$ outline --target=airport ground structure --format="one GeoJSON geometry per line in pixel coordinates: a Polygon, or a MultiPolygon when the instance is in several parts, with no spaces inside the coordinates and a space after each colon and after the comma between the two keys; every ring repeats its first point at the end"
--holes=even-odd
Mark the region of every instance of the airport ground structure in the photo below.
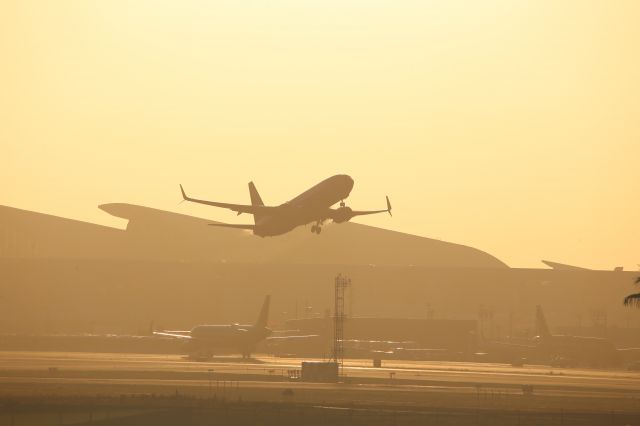
{"type": "MultiPolygon", "coordinates": [[[[353,279],[346,307],[349,316],[376,318],[476,322],[476,340],[534,337],[534,307],[541,304],[554,331],[610,338],[618,347],[640,347],[640,313],[622,306],[621,300],[629,291],[637,273],[624,271],[595,271],[552,264],[554,269],[514,269],[487,253],[471,247],[351,223],[327,227],[320,237],[301,229],[277,238],[257,238],[241,230],[207,227],[208,220],[127,204],[106,204],[99,207],[106,212],[127,220],[122,230],[8,207],[0,207],[0,282],[2,286],[0,325],[1,334],[75,334],[79,333],[136,335],[147,334],[152,321],[156,328],[187,329],[199,323],[252,322],[256,307],[267,293],[273,297],[271,324],[283,329],[287,321],[331,317],[333,277],[340,271],[353,279]]],[[[423,347],[441,348],[440,342],[425,342],[423,347]]],[[[465,340],[458,347],[470,344],[465,340]]]]}
{"type": "Polygon", "coordinates": [[[288,370],[299,365],[300,359],[261,357],[250,362],[235,358],[219,359],[206,363],[185,361],[182,356],[54,352],[0,351],[0,424],[14,425],[49,424],[183,424],[346,425],[529,425],[552,424],[571,426],[640,424],[640,398],[639,373],[552,369],[539,366],[516,368],[507,365],[463,364],[456,363],[396,361],[381,369],[368,367],[368,360],[346,360],[343,380],[339,383],[309,383],[290,376],[288,370]]]}
{"type": "Polygon", "coordinates": [[[14,425],[27,424],[49,424],[53,425],[90,424],[129,426],[171,426],[179,424],[190,426],[220,424],[227,426],[258,424],[266,426],[333,425],[357,426],[434,425],[466,426],[485,425],[498,426],[556,424],[571,426],[630,425],[635,424],[640,416],[631,413],[610,411],[602,413],[587,411],[543,410],[538,411],[513,409],[480,408],[452,409],[448,407],[426,408],[405,408],[396,411],[389,406],[379,404],[363,405],[323,405],[286,402],[269,403],[237,400],[227,401],[189,395],[134,395],[122,394],[117,396],[101,397],[72,396],[48,398],[44,405],[41,398],[20,398],[0,399],[5,409],[0,415],[0,424],[14,425]]]}
{"type": "Polygon", "coordinates": [[[593,271],[551,263],[551,269],[512,269],[495,257],[471,247],[349,223],[325,227],[320,237],[302,229],[277,238],[258,238],[243,231],[206,226],[207,220],[126,204],[101,205],[104,211],[128,220],[122,230],[0,206],[0,424],[143,424],[386,425],[625,425],[640,424],[640,372],[617,367],[609,370],[511,363],[493,358],[494,342],[520,344],[535,336],[535,306],[542,305],[552,332],[607,337],[620,348],[640,347],[640,313],[621,305],[637,274],[623,271],[593,271]],[[280,336],[298,335],[311,337],[263,343],[252,359],[219,354],[203,362],[185,357],[182,341],[152,336],[153,329],[188,330],[196,324],[252,323],[264,295],[271,295],[272,305],[269,326],[280,336]],[[338,271],[352,278],[345,302],[344,363],[338,384],[302,381],[301,363],[327,360],[331,349],[335,278],[338,271]]]}

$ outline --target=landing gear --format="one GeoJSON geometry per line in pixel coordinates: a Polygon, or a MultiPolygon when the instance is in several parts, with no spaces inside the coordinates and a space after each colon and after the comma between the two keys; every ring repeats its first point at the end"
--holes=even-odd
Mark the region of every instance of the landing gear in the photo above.
{"type": "Polygon", "coordinates": [[[322,229],[322,224],[323,224],[325,220],[323,218],[322,220],[315,221],[317,222],[311,227],[311,232],[313,233],[320,234],[322,229]]]}
{"type": "Polygon", "coordinates": [[[340,207],[345,207],[346,205],[343,199],[340,203],[340,207]]]}

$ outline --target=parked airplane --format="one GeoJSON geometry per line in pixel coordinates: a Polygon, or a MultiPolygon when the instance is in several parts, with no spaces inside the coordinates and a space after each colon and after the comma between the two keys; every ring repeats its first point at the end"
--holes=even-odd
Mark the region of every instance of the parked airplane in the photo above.
{"type": "Polygon", "coordinates": [[[541,306],[539,304],[536,308],[536,328],[537,334],[530,343],[494,342],[494,349],[500,352],[506,349],[515,363],[538,363],[547,364],[558,367],[574,367],[578,366],[597,367],[613,367],[618,366],[635,358],[638,354],[638,350],[633,348],[625,349],[617,349],[611,341],[604,338],[567,335],[555,335],[550,332],[541,306]]]}
{"type": "Polygon", "coordinates": [[[187,340],[189,343],[189,352],[196,354],[203,354],[209,357],[213,355],[214,350],[225,349],[230,349],[239,350],[242,354],[243,358],[249,358],[252,351],[254,351],[258,343],[267,338],[273,331],[267,327],[268,316],[271,296],[267,295],[264,300],[262,307],[256,322],[252,325],[241,325],[237,324],[225,325],[199,325],[188,331],[154,331],[153,335],[163,336],[187,340]]]}
{"type": "Polygon", "coordinates": [[[212,223],[211,226],[217,226],[252,230],[254,234],[262,237],[280,235],[288,232],[299,226],[314,223],[310,230],[316,234],[320,234],[324,221],[331,220],[336,223],[342,223],[348,221],[356,216],[388,212],[391,216],[391,205],[388,197],[386,197],[387,208],[382,210],[360,211],[347,207],[344,201],[349,195],[354,185],[353,179],[347,175],[336,175],[326,179],[293,199],[278,206],[265,206],[253,182],[248,183],[252,205],[233,204],[195,199],[187,196],[181,184],[180,187],[184,200],[192,202],[230,209],[238,214],[247,213],[254,215],[254,224],[243,225],[212,223]],[[339,202],[341,206],[334,209],[330,207],[339,202]]]}
{"type": "Polygon", "coordinates": [[[594,367],[619,367],[623,365],[640,365],[640,348],[616,348],[611,340],[599,337],[592,337],[551,334],[541,306],[536,307],[536,330],[538,335],[528,342],[516,343],[512,340],[508,342],[487,342],[489,350],[495,354],[499,354],[499,358],[509,357],[514,364],[533,363],[547,364],[556,367],[575,367],[579,366],[594,367]]]}
{"type": "Polygon", "coordinates": [[[536,322],[538,334],[534,339],[536,343],[535,350],[539,357],[548,359],[552,365],[556,365],[562,367],[569,367],[579,365],[585,365],[594,367],[607,366],[616,366],[622,363],[622,359],[621,355],[610,340],[603,338],[566,335],[555,335],[551,334],[548,326],[541,306],[539,304],[536,308],[536,322]]]}
{"type": "Polygon", "coordinates": [[[154,335],[187,340],[189,353],[198,357],[210,358],[216,350],[225,349],[239,350],[244,358],[250,358],[252,352],[261,341],[266,340],[277,342],[288,341],[298,341],[303,343],[318,338],[318,335],[302,335],[270,336],[273,332],[267,325],[271,297],[267,294],[255,324],[249,325],[232,324],[228,325],[199,325],[188,331],[153,331],[154,335]]]}

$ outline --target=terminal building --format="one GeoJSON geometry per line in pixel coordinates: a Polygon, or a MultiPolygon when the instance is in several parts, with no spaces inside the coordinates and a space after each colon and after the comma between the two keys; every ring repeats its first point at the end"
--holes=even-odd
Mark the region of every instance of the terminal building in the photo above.
{"type": "Polygon", "coordinates": [[[637,273],[617,270],[597,271],[551,264],[552,268],[512,268],[492,255],[476,248],[352,223],[326,226],[320,237],[301,228],[280,237],[260,238],[239,230],[207,226],[210,220],[129,204],[103,204],[101,210],[122,220],[122,228],[109,227],[8,207],[0,206],[0,280],[4,289],[0,305],[0,334],[15,333],[59,334],[68,333],[103,333],[134,334],[147,329],[152,320],[158,328],[179,330],[206,323],[252,323],[256,309],[266,294],[272,294],[271,327],[277,329],[311,330],[315,320],[309,319],[293,324],[286,321],[307,316],[300,306],[313,306],[314,315],[331,318],[333,305],[333,278],[340,272],[353,280],[354,301],[349,313],[353,321],[344,326],[354,347],[365,345],[364,341],[416,342],[415,350],[465,350],[479,340],[501,339],[512,336],[533,337],[536,304],[544,306],[549,322],[559,329],[568,327],[610,338],[618,346],[640,347],[640,315],[622,306],[622,296],[632,292],[637,273]],[[477,323],[477,335],[467,333],[477,323]]]}

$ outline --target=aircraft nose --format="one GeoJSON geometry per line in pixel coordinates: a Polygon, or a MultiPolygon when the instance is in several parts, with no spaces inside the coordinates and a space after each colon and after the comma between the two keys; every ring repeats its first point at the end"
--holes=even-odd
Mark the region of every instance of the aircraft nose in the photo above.
{"type": "Polygon", "coordinates": [[[345,184],[349,189],[349,191],[353,188],[354,184],[354,181],[350,176],[346,175],[341,175],[341,177],[345,184]]]}

